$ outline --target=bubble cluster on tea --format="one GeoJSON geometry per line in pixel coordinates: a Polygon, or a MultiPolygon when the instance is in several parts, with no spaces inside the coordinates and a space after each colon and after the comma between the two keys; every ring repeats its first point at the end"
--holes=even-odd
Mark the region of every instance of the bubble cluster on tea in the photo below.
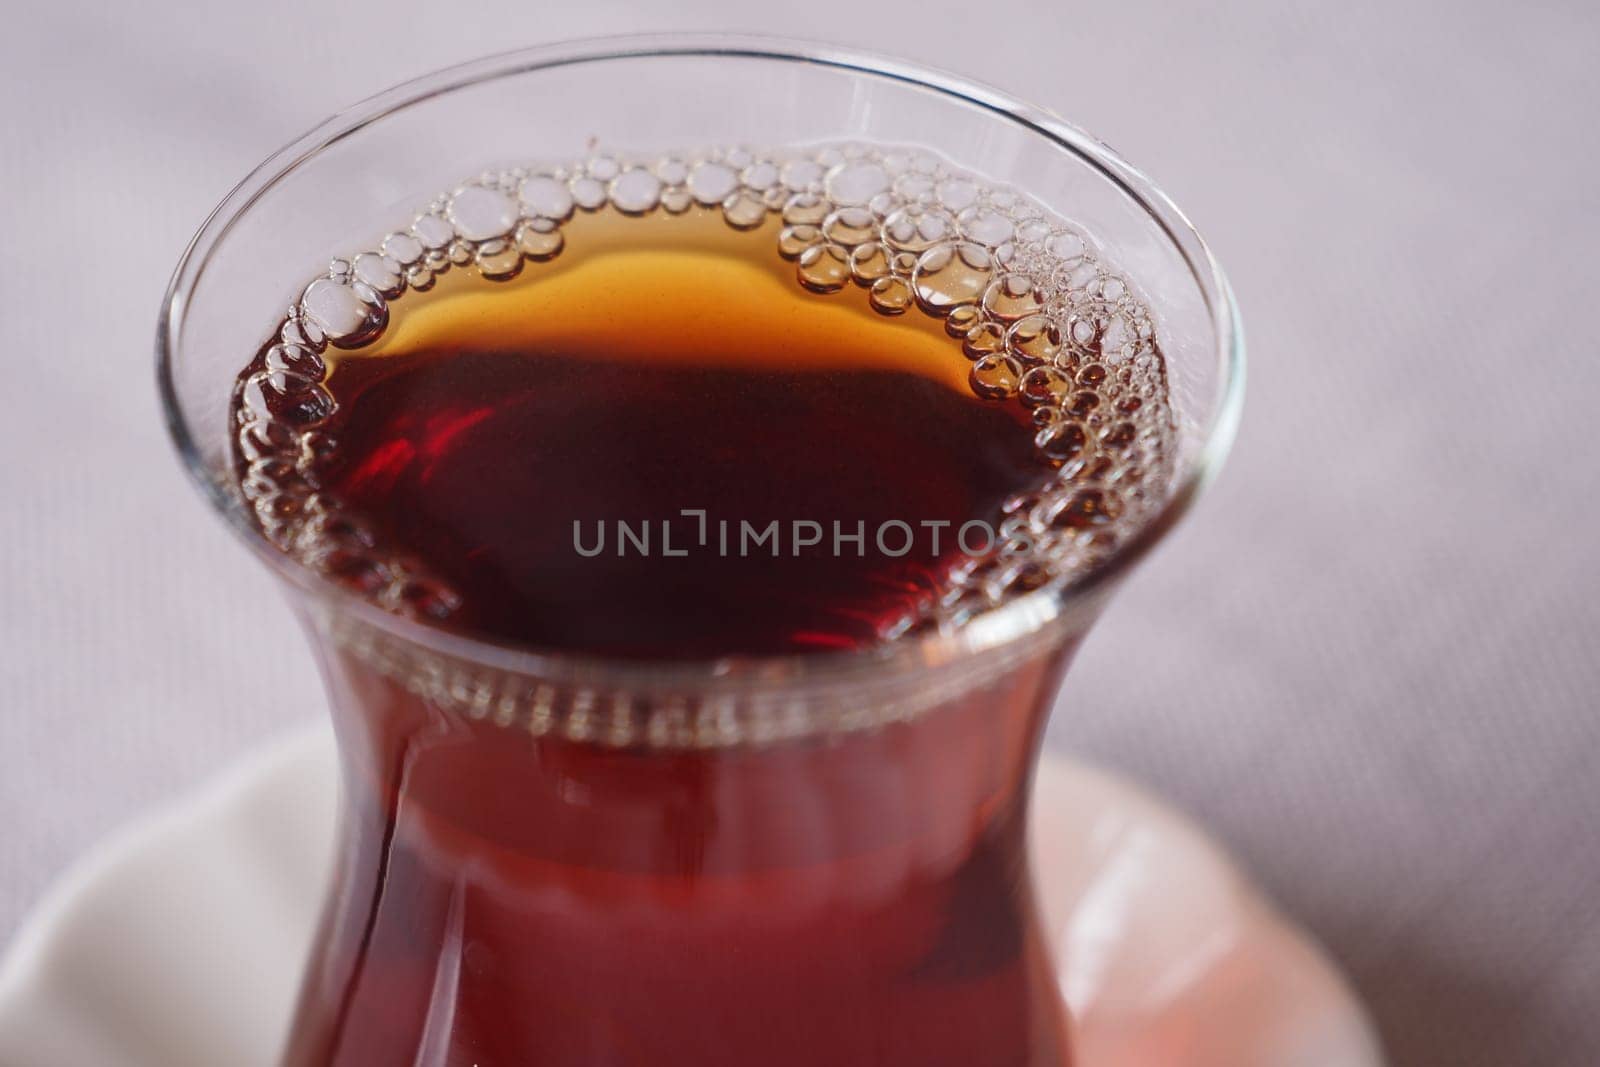
{"type": "MultiPolygon", "coordinates": [[[[425,203],[414,217],[313,277],[239,376],[232,407],[238,492],[265,537],[291,559],[389,613],[496,645],[641,664],[884,650],[931,633],[956,633],[984,612],[1087,573],[1118,549],[1164,501],[1177,440],[1153,310],[1083,230],[1025,198],[915,148],[846,144],[613,155],[484,171],[425,203]]],[[[1017,906],[1026,753],[1066,654],[1007,665],[963,691],[841,712],[827,733],[804,714],[669,706],[518,680],[452,676],[422,655],[355,640],[325,663],[350,751],[366,753],[365,778],[346,791],[358,825],[340,893],[362,907],[329,916],[290,1053],[295,1064],[413,1063],[438,1032],[415,1026],[449,971],[454,1010],[440,1063],[925,1067],[1068,1063],[1060,1006],[1039,932],[1017,906]]]]}
{"type": "Polygon", "coordinates": [[[1171,423],[1150,313],[1079,232],[999,191],[914,154],[826,149],[805,153],[738,153],[628,163],[603,155],[562,171],[506,170],[464,184],[415,221],[313,281],[280,332],[242,374],[237,400],[240,484],[265,532],[289,554],[387,608],[507,642],[607,656],[694,658],[860,648],[930,626],[957,627],[974,613],[1101,559],[1141,517],[1169,474],[1171,423]]]}

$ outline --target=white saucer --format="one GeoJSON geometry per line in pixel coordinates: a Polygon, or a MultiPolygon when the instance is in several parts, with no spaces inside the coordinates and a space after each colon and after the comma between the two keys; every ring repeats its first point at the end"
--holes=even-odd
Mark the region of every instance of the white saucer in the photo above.
{"type": "MultiPolygon", "coordinates": [[[[11,1067],[270,1067],[281,1041],[329,866],[335,777],[331,738],[320,730],[295,736],[222,775],[199,793],[125,830],[80,862],[41,904],[0,963],[0,1064],[11,1067]]],[[[1035,845],[1046,915],[1065,966],[1060,982],[1077,1020],[1081,1067],[1380,1067],[1383,1061],[1370,1024],[1340,978],[1306,936],[1281,919],[1210,841],[1170,808],[1103,772],[1058,759],[1046,759],[1036,791],[1035,845]]]]}

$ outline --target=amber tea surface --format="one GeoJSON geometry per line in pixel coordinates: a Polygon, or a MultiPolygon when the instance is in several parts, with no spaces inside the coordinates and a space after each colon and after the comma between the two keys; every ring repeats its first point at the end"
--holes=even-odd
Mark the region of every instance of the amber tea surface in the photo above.
{"type": "Polygon", "coordinates": [[[295,317],[242,373],[236,401],[241,485],[268,533],[292,555],[393,609],[503,642],[598,655],[660,659],[857,649],[927,625],[946,625],[1101,559],[1157,497],[1171,457],[1163,370],[1148,314],[1124,281],[1097,264],[1083,235],[998,206],[1009,198],[911,174],[853,205],[890,176],[879,162],[840,162],[815,191],[789,191],[777,166],[743,189],[728,166],[705,162],[675,190],[653,171],[607,161],[610,179],[523,177],[515,200],[506,188],[464,185],[443,210],[311,283],[295,317]],[[932,189],[964,210],[924,203],[932,189]],[[501,234],[469,245],[459,233],[501,234]]]}
{"type": "Polygon", "coordinates": [[[1042,481],[1027,409],[981,400],[968,386],[969,362],[939,323],[922,314],[889,318],[872,311],[862,289],[821,296],[795,284],[793,266],[776,254],[780,219],[740,232],[715,213],[699,210],[632,220],[610,210],[571,221],[562,255],[497,284],[459,272],[440,279],[433,293],[397,314],[383,338],[358,354],[335,358],[325,385],[338,404],[337,447],[320,473],[321,484],[367,520],[391,551],[417,556],[459,601],[452,624],[506,641],[606,655],[669,658],[847,649],[878,641],[885,629],[942,589],[946,572],[962,558],[958,529],[970,519],[998,517],[1007,498],[1042,481]]]}

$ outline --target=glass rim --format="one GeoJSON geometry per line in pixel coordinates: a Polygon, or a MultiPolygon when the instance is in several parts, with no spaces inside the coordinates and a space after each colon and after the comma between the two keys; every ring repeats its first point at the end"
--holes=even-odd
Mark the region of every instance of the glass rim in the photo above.
{"type": "Polygon", "coordinates": [[[398,83],[332,115],[261,162],[213,209],[183,252],[162,301],[155,346],[158,389],[169,436],[191,480],[230,529],[282,579],[298,590],[401,641],[519,676],[601,678],[621,684],[683,686],[839,683],[864,675],[952,664],[1089,617],[1113,587],[1168,534],[1214,478],[1233,441],[1242,408],[1245,360],[1242,326],[1230,286],[1206,243],[1169,196],[1107,145],[1050,111],[966,77],[867,51],[799,39],[733,34],[670,33],[593,37],[543,44],[481,57],[398,83]],[[577,64],[633,59],[694,56],[764,60],[825,67],[909,84],[976,106],[1062,148],[1112,183],[1158,225],[1200,289],[1210,320],[1219,376],[1209,412],[1200,425],[1200,445],[1185,462],[1160,508],[1097,566],[1003,601],[948,632],[909,635],[858,650],[681,660],[659,660],[567,654],[444,629],[390,612],[327,580],[270,544],[207,465],[179,398],[174,372],[186,308],[214,250],[262,195],[324,149],[398,111],[448,93],[501,78],[577,64]]]}

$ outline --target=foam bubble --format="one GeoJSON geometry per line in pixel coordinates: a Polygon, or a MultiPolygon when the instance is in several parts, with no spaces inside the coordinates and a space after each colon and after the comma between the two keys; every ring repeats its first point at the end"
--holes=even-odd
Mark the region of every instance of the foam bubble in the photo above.
{"type": "Polygon", "coordinates": [[[526,211],[535,216],[563,222],[572,215],[575,203],[571,192],[564,183],[548,175],[536,175],[521,182],[518,195],[526,211]]]}
{"type": "Polygon", "coordinates": [[[813,225],[802,224],[784,227],[779,236],[778,249],[783,258],[796,259],[809,247],[822,240],[821,230],[813,225]]]}
{"type": "Polygon", "coordinates": [[[963,212],[977,202],[980,188],[974,181],[959,178],[945,180],[934,187],[929,183],[940,204],[946,209],[952,212],[963,212]]]}
{"type": "Polygon", "coordinates": [[[269,347],[264,354],[263,361],[268,371],[286,371],[316,381],[323,377],[326,369],[325,364],[320,355],[308,346],[286,343],[280,343],[269,347]]]}
{"type": "Polygon", "coordinates": [[[1006,333],[1006,344],[1012,353],[1027,362],[1046,362],[1056,359],[1063,351],[1062,335],[1058,324],[1049,316],[1034,314],[1018,320],[1010,326],[1006,333]]]}
{"type": "Polygon", "coordinates": [[[497,239],[479,245],[474,254],[473,261],[479,270],[485,277],[495,280],[506,280],[516,276],[521,270],[524,258],[522,250],[515,241],[503,239],[497,239]]]}
{"type": "Polygon", "coordinates": [[[949,240],[956,232],[956,219],[947,211],[913,204],[889,212],[884,219],[881,230],[883,242],[896,250],[912,252],[921,252],[936,244],[949,240]]]}
{"type": "Polygon", "coordinates": [[[746,188],[759,192],[764,192],[779,185],[779,170],[776,164],[767,159],[751,163],[741,174],[741,181],[746,188]]]}
{"type": "Polygon", "coordinates": [[[819,195],[810,191],[793,194],[785,203],[782,210],[782,216],[785,222],[795,225],[820,226],[831,214],[831,204],[819,195]]]}
{"type": "Polygon", "coordinates": [[[621,211],[628,214],[643,214],[658,206],[663,188],[663,181],[644,167],[633,167],[623,172],[612,180],[610,191],[611,202],[621,211]]]}
{"type": "Polygon", "coordinates": [[[412,232],[426,251],[438,251],[446,248],[455,237],[455,232],[450,223],[440,216],[432,214],[423,214],[412,224],[412,232]]]}
{"type": "Polygon", "coordinates": [[[850,278],[849,252],[843,246],[829,242],[821,242],[806,249],[798,259],[797,278],[804,287],[814,292],[825,293],[835,292],[843,288],[850,278]]]}
{"type": "Polygon", "coordinates": [[[611,181],[619,175],[621,168],[617,160],[608,155],[598,155],[587,160],[583,167],[588,176],[603,182],[611,181]]]}
{"type": "Polygon", "coordinates": [[[767,213],[766,204],[760,196],[750,191],[733,192],[723,201],[722,208],[725,221],[731,226],[737,229],[752,229],[758,226],[765,220],[767,213]]]}
{"type": "Polygon", "coordinates": [[[397,297],[404,290],[404,278],[400,261],[391,255],[377,252],[367,252],[356,256],[353,262],[352,273],[355,278],[387,298],[397,297]]]}
{"type": "Polygon", "coordinates": [[[869,242],[857,246],[850,254],[850,264],[852,276],[858,283],[869,286],[879,280],[887,278],[893,272],[893,266],[883,246],[875,242],[869,242]]]}
{"type": "Polygon", "coordinates": [[[968,357],[975,360],[987,355],[1001,352],[1005,347],[1005,330],[1000,324],[990,321],[979,321],[967,329],[961,336],[963,350],[968,357]]]}
{"type": "Polygon", "coordinates": [[[1039,366],[1031,369],[1025,374],[1020,385],[1020,391],[1023,401],[1032,405],[1053,405],[1061,403],[1073,387],[1070,377],[1054,366],[1039,366]]]}
{"type": "Polygon", "coordinates": [[[658,160],[654,166],[654,173],[665,184],[675,186],[681,185],[686,182],[689,172],[688,164],[679,157],[669,156],[658,160]]]}
{"type": "Polygon", "coordinates": [[[971,381],[975,392],[988,399],[1003,399],[1015,394],[1020,381],[1021,369],[1014,357],[991,352],[977,360],[971,369],[971,381]]]}
{"type": "Polygon", "coordinates": [[[785,186],[797,192],[818,192],[824,173],[824,168],[814,160],[806,158],[798,158],[784,164],[780,172],[780,179],[785,186]]]}
{"type": "Polygon", "coordinates": [[[969,207],[958,215],[958,223],[963,234],[968,240],[992,248],[997,248],[1010,241],[1015,233],[1015,225],[1008,216],[997,210],[990,208],[969,207]]]}
{"type": "Polygon", "coordinates": [[[583,210],[596,210],[606,203],[607,195],[607,186],[599,179],[588,175],[571,180],[569,187],[572,199],[583,210]]]}
{"type": "Polygon", "coordinates": [[[910,286],[902,277],[881,277],[872,284],[869,294],[869,302],[874,309],[883,314],[896,315],[903,313],[913,304],[914,299],[910,286]]]}
{"type": "Polygon", "coordinates": [[[327,390],[315,379],[289,371],[273,371],[263,370],[249,377],[244,384],[241,396],[241,408],[255,421],[273,422],[290,429],[304,429],[320,423],[333,413],[334,402],[327,390]]]}
{"type": "Polygon", "coordinates": [[[503,237],[509,234],[518,221],[519,213],[515,202],[499,190],[479,185],[471,185],[460,190],[452,197],[449,208],[449,217],[457,235],[469,241],[481,241],[503,237]]]}
{"type": "Polygon", "coordinates": [[[876,237],[877,218],[870,210],[859,207],[842,207],[832,212],[824,219],[822,227],[824,235],[831,241],[847,247],[853,247],[876,237]]]}
{"type": "Polygon", "coordinates": [[[839,205],[862,205],[867,203],[875,196],[889,189],[890,179],[885,167],[874,161],[859,161],[838,166],[828,173],[824,185],[829,198],[839,205]]]}
{"type": "Polygon", "coordinates": [[[739,179],[737,173],[725,164],[705,160],[694,168],[687,179],[687,185],[694,199],[705,205],[719,204],[738,188],[739,179]]]}
{"type": "Polygon", "coordinates": [[[518,229],[516,236],[517,244],[523,254],[535,260],[549,259],[559,253],[564,243],[564,237],[558,226],[550,218],[538,218],[523,223],[518,229]]]}
{"type": "Polygon", "coordinates": [[[356,347],[376,338],[387,323],[387,308],[383,300],[373,289],[361,283],[346,284],[331,278],[319,278],[308,285],[300,300],[300,309],[303,317],[316,324],[331,343],[339,347],[356,347]]]}
{"type": "Polygon", "coordinates": [[[947,311],[959,305],[973,302],[983,294],[993,274],[993,259],[983,247],[969,242],[949,242],[931,247],[919,257],[912,277],[918,303],[933,314],[947,311]]]}
{"type": "Polygon", "coordinates": [[[416,235],[405,233],[392,233],[381,244],[382,254],[387,256],[403,267],[413,266],[422,258],[424,247],[416,235]]]}

